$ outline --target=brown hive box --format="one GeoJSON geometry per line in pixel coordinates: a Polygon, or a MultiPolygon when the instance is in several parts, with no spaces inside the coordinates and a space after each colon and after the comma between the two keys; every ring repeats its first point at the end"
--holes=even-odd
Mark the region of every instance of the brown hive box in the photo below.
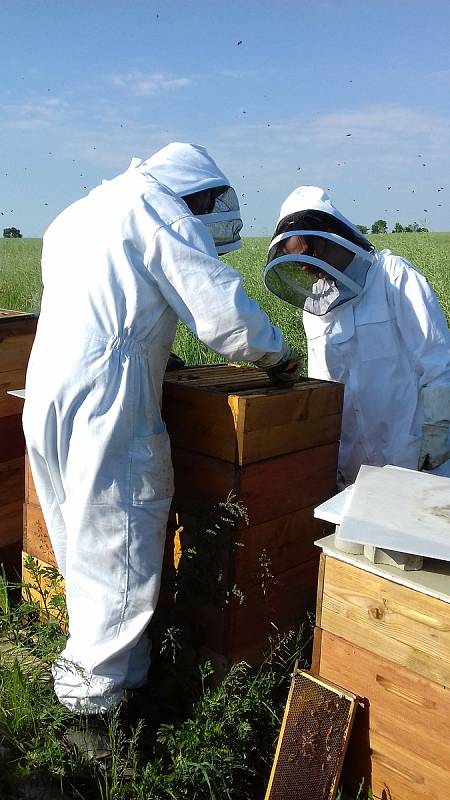
{"type": "MultiPolygon", "coordinates": [[[[261,659],[270,634],[298,628],[315,606],[318,554],[313,542],[327,531],[325,523],[314,518],[312,509],[334,493],[341,419],[343,388],[340,384],[304,379],[291,389],[279,390],[271,387],[265,373],[257,369],[220,365],[184,369],[166,374],[163,390],[163,415],[170,435],[175,476],[175,493],[169,522],[163,578],[163,597],[169,598],[174,565],[182,570],[186,551],[192,541],[192,531],[215,502],[225,500],[231,492],[247,508],[249,524],[237,521],[232,539],[210,562],[211,575],[219,574],[228,600],[221,606],[178,595],[178,604],[182,613],[195,618],[201,646],[232,661],[244,658],[255,663],[261,659]],[[261,578],[262,560],[266,563],[267,583],[261,578]]],[[[29,471],[27,499],[24,511],[24,551],[51,564],[53,555],[29,471]]]]}
{"type": "Polygon", "coordinates": [[[257,664],[268,645],[268,636],[291,629],[297,630],[309,611],[314,612],[318,561],[318,552],[313,543],[324,531],[324,523],[314,518],[314,507],[333,494],[335,489],[343,394],[343,385],[303,378],[293,389],[273,389],[264,372],[253,368],[220,365],[182,370],[168,374],[164,382],[163,413],[171,438],[176,487],[173,508],[177,513],[182,560],[184,538],[190,544],[190,526],[202,511],[215,501],[225,499],[231,491],[247,510],[248,525],[242,520],[237,522],[234,539],[240,546],[231,546],[211,565],[229,593],[228,602],[220,608],[181,595],[181,604],[192,604],[202,643],[206,649],[224,656],[227,661],[246,660],[257,664]]]}
{"type": "Polygon", "coordinates": [[[450,779],[450,568],[445,562],[433,562],[424,570],[396,578],[395,570],[378,564],[376,573],[370,571],[364,557],[329,553],[321,555],[313,665],[314,672],[321,677],[339,684],[363,699],[358,711],[344,766],[343,781],[353,797],[363,777],[367,788],[371,786],[374,800],[438,800],[449,795],[450,779]],[[430,595],[430,585],[440,586],[439,592],[430,595]],[[427,583],[426,570],[431,574],[431,583],[427,583]]]}
{"type": "Polygon", "coordinates": [[[23,401],[6,393],[11,389],[23,388],[25,384],[25,373],[36,329],[37,319],[35,315],[10,310],[0,309],[0,562],[4,563],[7,572],[13,577],[15,570],[19,571],[22,534],[22,509],[24,497],[23,479],[25,446],[21,421],[23,401]]]}

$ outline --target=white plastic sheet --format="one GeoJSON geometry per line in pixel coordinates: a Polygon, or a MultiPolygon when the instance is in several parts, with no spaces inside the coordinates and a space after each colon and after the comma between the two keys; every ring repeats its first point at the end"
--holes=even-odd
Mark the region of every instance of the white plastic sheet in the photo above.
{"type": "Polygon", "coordinates": [[[337,540],[362,543],[385,549],[450,561],[450,479],[421,472],[388,466],[381,468],[362,465],[345,508],[337,535],[337,540]]]}

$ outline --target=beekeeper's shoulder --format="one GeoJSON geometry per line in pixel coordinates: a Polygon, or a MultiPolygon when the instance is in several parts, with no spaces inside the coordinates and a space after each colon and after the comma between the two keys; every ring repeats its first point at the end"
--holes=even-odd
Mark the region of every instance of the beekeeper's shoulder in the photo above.
{"type": "Polygon", "coordinates": [[[377,253],[379,266],[385,273],[386,281],[393,284],[398,284],[405,279],[419,276],[423,279],[423,275],[418,267],[403,257],[395,254],[387,248],[377,253]]]}

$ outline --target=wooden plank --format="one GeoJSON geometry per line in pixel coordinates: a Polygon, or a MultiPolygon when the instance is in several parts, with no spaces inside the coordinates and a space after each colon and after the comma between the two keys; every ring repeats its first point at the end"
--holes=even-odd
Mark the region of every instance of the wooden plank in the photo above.
{"type": "Polygon", "coordinates": [[[237,448],[235,424],[233,413],[227,402],[228,397],[212,392],[200,392],[190,386],[182,387],[182,392],[177,385],[165,384],[164,389],[162,411],[170,438],[172,446],[190,450],[234,463],[237,457],[237,448]]]}
{"type": "Polygon", "coordinates": [[[34,483],[30,464],[29,459],[27,454],[25,454],[25,502],[39,506],[40,502],[36,491],[34,483]]]}
{"type": "Polygon", "coordinates": [[[175,494],[172,506],[174,510],[198,515],[213,502],[224,500],[231,491],[242,501],[247,508],[251,525],[258,525],[267,521],[321,503],[335,492],[338,446],[338,442],[240,467],[206,456],[177,448],[171,448],[175,477],[175,494]]]}
{"type": "Polygon", "coordinates": [[[0,462],[0,507],[4,506],[16,501],[24,502],[24,457],[22,457],[0,462]]]}
{"type": "Polygon", "coordinates": [[[238,367],[228,364],[197,367],[190,367],[165,373],[164,385],[173,384],[175,391],[182,391],[189,385],[199,390],[206,389],[213,391],[218,391],[224,394],[236,393],[238,391],[259,391],[270,388],[270,383],[266,372],[254,367],[238,367]]]}
{"type": "Polygon", "coordinates": [[[371,782],[373,797],[377,800],[443,800],[448,797],[450,782],[450,769],[448,769],[448,762],[438,765],[431,763],[419,755],[408,752],[403,745],[386,738],[375,732],[371,732],[372,766],[371,782]]]}
{"type": "Polygon", "coordinates": [[[24,551],[37,558],[56,566],[56,561],[44,518],[41,508],[35,505],[25,504],[23,509],[24,537],[24,551]]]}
{"type": "Polygon", "coordinates": [[[236,548],[234,560],[234,582],[241,590],[261,582],[261,576],[264,571],[262,562],[266,560],[266,569],[273,574],[277,575],[307,561],[316,560],[319,552],[313,542],[327,534],[332,526],[314,517],[314,505],[255,526],[241,529],[238,535],[238,544],[236,548]]]}
{"type": "Polygon", "coordinates": [[[225,499],[232,491],[238,496],[239,492],[239,468],[235,468],[233,464],[172,446],[172,460],[174,468],[175,492],[172,507],[175,511],[201,515],[211,504],[225,499]]]}
{"type": "Polygon", "coordinates": [[[273,393],[255,397],[251,396],[245,398],[245,434],[265,430],[269,425],[277,428],[284,425],[315,419],[319,420],[325,417],[340,414],[342,410],[344,388],[342,384],[327,382],[320,383],[312,381],[295,385],[291,391],[273,393]]]}
{"type": "Polygon", "coordinates": [[[19,499],[0,507],[0,546],[5,547],[22,541],[22,503],[19,499]]]}
{"type": "Polygon", "coordinates": [[[242,604],[236,597],[232,599],[228,623],[227,642],[225,656],[232,661],[246,660],[254,664],[260,663],[264,655],[270,648],[269,637],[276,638],[277,633],[284,633],[290,630],[297,631],[304,624],[308,633],[310,626],[309,616],[315,612],[316,587],[318,566],[318,558],[309,562],[301,564],[276,576],[275,582],[268,586],[264,594],[262,586],[251,587],[245,591],[242,604]]]}
{"type": "Polygon", "coordinates": [[[173,445],[240,464],[249,463],[334,441],[339,438],[343,387],[337,384],[307,380],[290,390],[273,390],[264,378],[262,387],[260,370],[219,366],[207,368],[180,370],[176,380],[171,372],[164,381],[163,398],[163,413],[173,445]],[[240,388],[250,381],[259,388],[255,391],[240,388]]]}
{"type": "Polygon", "coordinates": [[[368,701],[370,712],[369,716],[370,730],[394,741],[400,741],[407,751],[421,756],[433,765],[450,764],[450,690],[424,678],[407,669],[340,638],[322,630],[319,675],[341,685],[368,701]]]}
{"type": "Polygon", "coordinates": [[[322,605],[321,626],[326,630],[397,663],[407,667],[430,680],[450,687],[450,604],[400,585],[328,556],[326,562],[322,605]]]}
{"type": "Polygon", "coordinates": [[[0,327],[0,372],[10,372],[27,366],[34,339],[34,333],[26,333],[18,335],[6,335],[7,331],[0,327]]]}
{"type": "Polygon", "coordinates": [[[239,497],[247,508],[251,525],[257,525],[270,519],[321,503],[335,492],[338,450],[339,444],[335,442],[306,450],[285,455],[248,465],[241,468],[239,497]]]}
{"type": "Polygon", "coordinates": [[[311,673],[316,676],[320,675],[321,649],[322,634],[323,632],[320,627],[315,626],[314,632],[313,645],[311,664],[311,673]]]}
{"type": "Polygon", "coordinates": [[[5,338],[26,335],[34,335],[37,327],[38,316],[34,314],[4,311],[0,313],[0,340],[5,338]]]}
{"type": "Polygon", "coordinates": [[[0,311],[0,326],[9,320],[9,319],[14,320],[17,318],[22,320],[25,319],[34,319],[35,317],[34,313],[12,309],[7,309],[1,308],[0,311]]]}
{"type": "Polygon", "coordinates": [[[7,372],[0,372],[0,417],[20,414],[22,413],[24,401],[20,398],[8,394],[7,392],[12,389],[22,389],[25,385],[25,377],[26,371],[24,366],[22,369],[18,369],[7,372]]]}
{"type": "Polygon", "coordinates": [[[323,591],[325,571],[326,558],[325,554],[321,551],[320,556],[318,579],[317,587],[316,610],[316,626],[320,627],[321,625],[322,606],[323,596],[323,591]]]}
{"type": "Polygon", "coordinates": [[[266,428],[261,428],[247,433],[243,431],[242,440],[239,447],[239,463],[246,464],[338,441],[340,437],[341,427],[341,413],[325,416],[318,419],[309,419],[289,422],[273,427],[272,421],[266,420],[266,428]]]}
{"type": "Polygon", "coordinates": [[[25,452],[25,443],[22,426],[22,418],[20,414],[4,417],[0,417],[0,462],[9,461],[23,456],[25,452]]]}

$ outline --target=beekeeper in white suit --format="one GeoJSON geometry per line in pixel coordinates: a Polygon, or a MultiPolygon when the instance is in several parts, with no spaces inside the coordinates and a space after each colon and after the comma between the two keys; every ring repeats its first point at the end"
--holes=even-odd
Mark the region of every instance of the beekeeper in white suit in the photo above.
{"type": "Polygon", "coordinates": [[[69,624],[68,644],[53,668],[55,694],[70,709],[96,715],[120,704],[126,688],[144,685],[149,665],[149,645],[144,633],[157,603],[167,517],[174,489],[169,441],[160,412],[162,381],[179,318],[206,344],[227,359],[251,361],[267,371],[272,380],[288,383],[296,378],[295,358],[280,332],[244,291],[240,274],[217,258],[214,238],[220,253],[239,246],[240,216],[237,198],[227,179],[203,147],[173,142],[145,161],[134,159],[126,172],[102,184],[62,212],[45,232],[42,257],[43,298],[37,333],[28,368],[23,422],[31,468],[59,568],[65,579],[69,624]]]}
{"type": "Polygon", "coordinates": [[[339,459],[339,485],[344,486],[354,482],[361,464],[380,466],[390,464],[413,469],[426,469],[438,474],[450,476],[450,337],[447,323],[433,290],[415,266],[387,249],[379,251],[337,210],[323,189],[312,186],[301,186],[294,190],[283,203],[265,269],[265,282],[268,289],[282,299],[303,310],[303,322],[308,342],[308,374],[312,377],[345,383],[342,430],[339,459]]]}

